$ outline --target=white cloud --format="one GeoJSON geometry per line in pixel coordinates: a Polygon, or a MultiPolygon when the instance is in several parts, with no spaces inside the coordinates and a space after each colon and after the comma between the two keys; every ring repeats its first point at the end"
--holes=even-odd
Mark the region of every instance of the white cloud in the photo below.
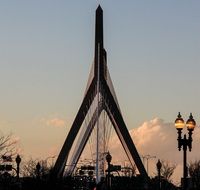
{"type": "Polygon", "coordinates": [[[171,158],[171,154],[173,151],[173,157],[174,155],[177,159],[179,157],[177,153],[178,153],[177,148],[177,133],[172,123],[165,123],[163,120],[156,118],[155,119],[145,122],[139,127],[130,131],[130,133],[137,148],[140,152],[143,155],[147,154],[154,155],[158,158],[166,160],[170,160],[171,158]]]}
{"type": "Polygon", "coordinates": [[[65,121],[59,118],[54,118],[48,121],[47,122],[46,124],[50,126],[60,127],[64,127],[65,125],[65,121]]]}
{"type": "Polygon", "coordinates": [[[47,126],[60,127],[65,127],[66,125],[66,121],[63,119],[56,117],[48,119],[44,118],[40,120],[47,126]]]}

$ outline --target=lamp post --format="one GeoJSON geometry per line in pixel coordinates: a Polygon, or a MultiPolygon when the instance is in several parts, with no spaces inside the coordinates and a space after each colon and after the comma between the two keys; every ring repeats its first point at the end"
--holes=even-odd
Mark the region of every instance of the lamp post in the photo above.
{"type": "Polygon", "coordinates": [[[156,165],[157,166],[158,176],[158,180],[159,184],[158,189],[161,190],[161,171],[160,173],[162,166],[162,162],[161,164],[160,159],[158,159],[158,161],[156,165]]]}
{"type": "Polygon", "coordinates": [[[36,166],[37,178],[40,179],[40,172],[41,166],[39,162],[38,162],[36,166]]]}
{"type": "Polygon", "coordinates": [[[20,170],[19,166],[21,162],[21,159],[19,155],[18,154],[15,160],[17,165],[17,170],[16,171],[17,175],[17,179],[19,179],[19,172],[20,170]]]}
{"type": "Polygon", "coordinates": [[[192,133],[196,125],[196,123],[193,117],[191,112],[188,121],[187,119],[186,125],[188,132],[188,138],[187,138],[185,133],[183,139],[182,136],[182,129],[183,129],[185,125],[184,121],[181,116],[180,112],[179,112],[176,120],[175,121],[175,126],[178,132],[178,149],[180,152],[182,146],[183,148],[183,189],[186,190],[187,188],[187,181],[186,181],[188,176],[187,161],[187,146],[190,152],[192,148],[192,133]]]}
{"type": "Polygon", "coordinates": [[[111,188],[111,181],[110,177],[111,167],[111,163],[110,165],[112,158],[112,157],[109,152],[108,152],[106,156],[106,160],[108,164],[108,170],[107,168],[108,173],[107,184],[108,190],[112,189],[111,188]]]}

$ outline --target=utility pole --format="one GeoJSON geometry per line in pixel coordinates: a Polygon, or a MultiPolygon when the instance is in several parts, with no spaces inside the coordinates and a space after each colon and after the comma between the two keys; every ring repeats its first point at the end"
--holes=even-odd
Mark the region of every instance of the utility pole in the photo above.
{"type": "Polygon", "coordinates": [[[149,162],[148,164],[150,158],[151,159],[155,159],[156,157],[157,156],[152,156],[148,154],[143,156],[142,155],[143,161],[144,166],[145,164],[145,158],[147,163],[146,166],[147,173],[148,175],[149,166],[149,162]]]}

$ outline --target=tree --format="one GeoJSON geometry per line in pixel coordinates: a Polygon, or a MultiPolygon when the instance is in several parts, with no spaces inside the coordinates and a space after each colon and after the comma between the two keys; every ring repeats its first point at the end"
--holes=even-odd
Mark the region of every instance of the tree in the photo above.
{"type": "Polygon", "coordinates": [[[10,156],[12,159],[12,157],[17,155],[18,150],[17,149],[17,145],[18,139],[11,134],[7,135],[1,135],[0,138],[0,153],[1,159],[3,159],[2,156],[10,156]]]}
{"type": "Polygon", "coordinates": [[[171,182],[171,177],[173,174],[176,167],[176,165],[167,161],[162,160],[161,163],[162,163],[161,172],[161,176],[166,180],[169,182],[171,182]]]}
{"type": "Polygon", "coordinates": [[[36,177],[36,167],[37,163],[35,159],[34,161],[31,157],[28,161],[23,161],[21,168],[21,173],[23,177],[36,177]]]}
{"type": "Polygon", "coordinates": [[[39,161],[36,159],[35,160],[31,158],[28,160],[23,162],[21,168],[21,173],[23,177],[32,177],[34,178],[38,176],[38,172],[41,178],[45,178],[49,175],[52,168],[52,166],[47,164],[47,160],[43,160],[39,161]],[[38,170],[37,172],[37,167],[36,167],[39,162],[40,167],[39,171],[38,170]]]}
{"type": "Polygon", "coordinates": [[[7,135],[2,135],[1,133],[0,138],[0,168],[1,166],[0,173],[0,178],[1,182],[5,182],[9,184],[12,176],[16,176],[16,169],[14,172],[13,165],[13,160],[15,164],[15,160],[14,159],[17,154],[17,145],[18,139],[16,138],[12,135],[11,134],[7,135]]]}
{"type": "Polygon", "coordinates": [[[189,173],[192,179],[193,187],[196,189],[200,189],[200,159],[199,161],[195,161],[190,163],[189,168],[189,173]]]}
{"type": "MultiPolygon", "coordinates": [[[[161,177],[161,189],[164,190],[174,190],[178,188],[172,183],[171,177],[173,174],[176,167],[176,165],[167,161],[161,160],[161,162],[162,166],[160,171],[161,177]]],[[[152,189],[158,189],[159,183],[159,181],[158,176],[154,176],[156,177],[152,178],[152,189]]]]}

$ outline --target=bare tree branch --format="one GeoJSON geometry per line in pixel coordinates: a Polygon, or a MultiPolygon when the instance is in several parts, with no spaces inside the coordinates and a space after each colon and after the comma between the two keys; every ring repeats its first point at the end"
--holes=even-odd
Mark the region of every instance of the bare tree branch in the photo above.
{"type": "Polygon", "coordinates": [[[2,156],[12,156],[10,157],[16,156],[17,152],[17,147],[16,149],[17,141],[12,135],[13,134],[8,134],[10,135],[4,135],[0,136],[0,159],[2,159],[2,156]]]}

